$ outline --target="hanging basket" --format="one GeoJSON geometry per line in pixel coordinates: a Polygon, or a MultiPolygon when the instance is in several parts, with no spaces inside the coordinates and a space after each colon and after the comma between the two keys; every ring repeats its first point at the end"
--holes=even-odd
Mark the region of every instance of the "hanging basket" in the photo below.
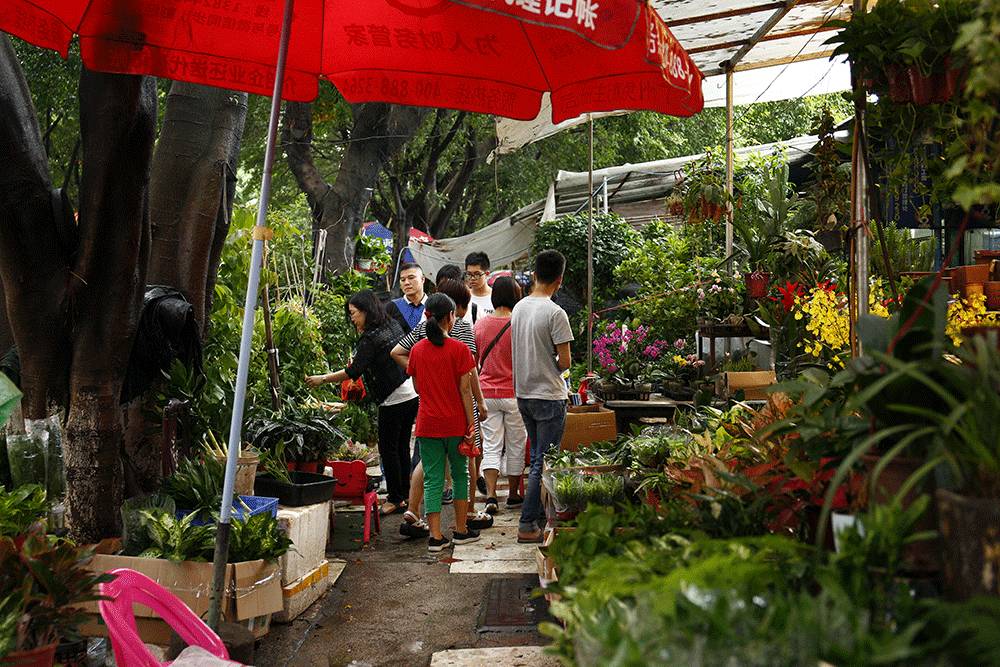
{"type": "Polygon", "coordinates": [[[892,102],[899,104],[904,104],[912,101],[911,96],[912,95],[909,77],[904,67],[895,64],[889,66],[886,72],[887,76],[889,97],[892,102]]]}
{"type": "Polygon", "coordinates": [[[758,271],[744,274],[744,278],[747,294],[751,298],[758,299],[765,298],[768,293],[770,284],[771,274],[767,272],[758,271]]]}

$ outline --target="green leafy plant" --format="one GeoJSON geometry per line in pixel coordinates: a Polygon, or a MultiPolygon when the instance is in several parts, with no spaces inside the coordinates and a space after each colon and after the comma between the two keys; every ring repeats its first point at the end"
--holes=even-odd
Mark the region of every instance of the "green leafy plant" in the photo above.
{"type": "Polygon", "coordinates": [[[77,629],[87,616],[79,607],[83,603],[100,599],[96,587],[100,583],[112,580],[112,575],[93,572],[86,568],[93,555],[93,550],[81,548],[66,540],[48,538],[39,526],[19,538],[0,537],[0,621],[0,643],[21,651],[41,647],[62,640],[78,639],[77,629]],[[10,630],[13,623],[16,627],[12,643],[10,630]]]}
{"type": "Polygon", "coordinates": [[[355,248],[355,257],[359,260],[367,260],[372,262],[375,266],[382,267],[387,267],[391,262],[391,257],[385,244],[381,238],[371,235],[361,233],[356,237],[355,248]]]}
{"type": "Polygon", "coordinates": [[[277,520],[268,513],[262,513],[250,517],[244,520],[233,522],[230,535],[229,562],[241,562],[262,559],[266,561],[275,561],[287,552],[293,543],[280,527],[277,520]]]}
{"type": "MultiPolygon", "coordinates": [[[[377,437],[375,407],[369,402],[352,402],[347,404],[337,417],[338,427],[351,441],[365,445],[374,445],[377,441],[377,437]]],[[[339,446],[345,446],[346,442],[339,446]]]]}
{"type": "MultiPolygon", "coordinates": [[[[898,228],[892,224],[887,224],[884,229],[885,237],[884,247],[888,254],[890,264],[895,275],[901,272],[924,272],[932,270],[934,261],[936,242],[933,236],[922,239],[915,239],[911,237],[908,230],[898,228]]],[[[888,277],[883,250],[882,235],[874,234],[874,242],[869,253],[871,264],[871,268],[877,276],[888,277]]]]}
{"type": "Polygon", "coordinates": [[[287,461],[284,454],[285,445],[283,441],[277,441],[272,450],[263,450],[260,452],[259,467],[259,473],[288,484],[292,482],[287,466],[287,461]]]}
{"type": "Polygon", "coordinates": [[[212,559],[214,553],[215,537],[214,523],[200,526],[194,525],[196,514],[190,514],[180,519],[175,518],[173,514],[161,509],[141,510],[150,545],[140,553],[138,557],[149,558],[163,558],[174,562],[191,561],[207,561],[212,559]]]}
{"type": "Polygon", "coordinates": [[[578,511],[584,509],[591,504],[606,506],[611,506],[621,502],[625,499],[624,486],[624,479],[620,473],[582,474],[572,471],[554,474],[555,495],[559,503],[566,506],[570,511],[578,511]]]}
{"type": "Polygon", "coordinates": [[[0,486],[0,537],[13,537],[27,533],[37,524],[44,523],[47,512],[46,494],[44,487],[37,485],[24,485],[9,491],[0,486]]]}
{"type": "Polygon", "coordinates": [[[164,479],[161,491],[174,499],[177,508],[192,511],[200,518],[213,511],[217,511],[221,505],[225,471],[223,462],[215,458],[207,457],[201,460],[185,459],[180,462],[174,474],[164,479]]]}
{"type": "Polygon", "coordinates": [[[332,425],[330,415],[324,411],[300,407],[289,402],[281,410],[268,416],[253,419],[247,427],[248,438],[259,451],[274,451],[279,442],[283,444],[285,455],[289,460],[297,462],[312,462],[325,460],[332,448],[345,439],[344,435],[332,425]]]}

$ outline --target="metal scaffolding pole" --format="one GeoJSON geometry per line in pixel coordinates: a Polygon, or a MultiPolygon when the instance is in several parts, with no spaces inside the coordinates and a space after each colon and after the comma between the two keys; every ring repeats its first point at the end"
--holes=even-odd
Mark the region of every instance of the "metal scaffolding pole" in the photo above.
{"type": "MultiPolygon", "coordinates": [[[[858,334],[857,323],[860,317],[868,313],[868,290],[869,240],[868,219],[866,198],[868,185],[867,180],[866,160],[863,154],[865,143],[861,139],[864,135],[866,102],[864,89],[860,84],[860,77],[856,71],[852,71],[852,80],[855,106],[854,137],[852,152],[852,223],[851,228],[853,236],[853,274],[851,334],[852,353],[860,356],[863,352],[861,342],[858,334]]],[[[865,12],[865,0],[854,0],[853,6],[855,15],[865,12]]]]}
{"type": "Polygon", "coordinates": [[[594,160],[594,133],[593,118],[589,115],[589,160],[588,183],[588,195],[587,268],[587,311],[588,315],[587,356],[587,373],[593,373],[593,207],[593,199],[594,191],[593,182],[594,160]]]}
{"type": "Polygon", "coordinates": [[[727,203],[725,235],[725,255],[727,259],[727,272],[732,273],[734,269],[734,264],[732,259],[733,251],[733,205],[734,183],[734,93],[733,76],[734,72],[732,67],[728,67],[726,71],[726,185],[727,203]]]}

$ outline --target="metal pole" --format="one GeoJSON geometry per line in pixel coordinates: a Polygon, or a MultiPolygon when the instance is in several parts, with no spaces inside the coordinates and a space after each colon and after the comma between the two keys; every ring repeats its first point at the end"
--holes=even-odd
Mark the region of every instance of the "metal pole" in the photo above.
{"type": "Polygon", "coordinates": [[[727,260],[727,272],[733,274],[734,264],[732,259],[734,235],[733,228],[733,206],[732,202],[734,191],[734,98],[733,69],[730,65],[726,70],[726,183],[727,205],[725,235],[725,256],[727,260]]]}
{"type": "Polygon", "coordinates": [[[587,349],[587,373],[593,372],[593,241],[593,197],[594,189],[593,182],[594,160],[594,130],[592,116],[588,115],[589,125],[589,160],[588,183],[588,220],[587,243],[587,298],[588,326],[587,349]]]}
{"type": "MultiPolygon", "coordinates": [[[[859,139],[864,136],[865,109],[866,105],[865,91],[860,85],[860,78],[856,71],[852,71],[852,86],[854,97],[855,110],[854,127],[855,139],[852,152],[852,228],[854,235],[854,271],[855,319],[851,322],[852,348],[856,355],[863,354],[860,338],[857,334],[857,321],[868,312],[868,284],[869,242],[866,205],[867,181],[866,162],[862,154],[863,142],[859,139]]],[[[864,0],[854,0],[853,9],[855,16],[866,12],[864,0]]]]}
{"type": "Polygon", "coordinates": [[[604,215],[608,215],[609,211],[608,177],[604,176],[602,184],[602,210],[604,215]]]}
{"type": "Polygon", "coordinates": [[[284,74],[290,37],[294,0],[285,0],[283,19],[280,36],[261,187],[244,309],[240,350],[229,438],[223,493],[213,563],[213,581],[207,621],[210,627],[217,629],[220,617],[226,566],[228,558],[230,530],[230,518],[244,411],[256,303],[259,286],[268,206],[269,202],[284,74]]]}

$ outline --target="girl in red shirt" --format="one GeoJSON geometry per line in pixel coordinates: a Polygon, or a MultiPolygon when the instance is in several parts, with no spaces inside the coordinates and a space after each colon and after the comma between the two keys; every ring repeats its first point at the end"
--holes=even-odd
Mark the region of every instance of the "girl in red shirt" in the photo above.
{"type": "Polygon", "coordinates": [[[456,318],[454,301],[445,294],[438,293],[429,297],[425,305],[427,338],[417,343],[410,352],[407,373],[413,377],[415,388],[420,398],[415,430],[416,440],[424,467],[424,495],[429,531],[428,550],[435,554],[449,545],[449,540],[442,535],[440,518],[442,493],[445,479],[445,462],[450,466],[453,482],[456,525],[452,540],[457,545],[479,540],[479,532],[467,527],[468,497],[468,460],[457,451],[463,439],[472,437],[473,421],[473,402],[471,386],[471,372],[476,366],[468,346],[448,337],[456,318]]]}

